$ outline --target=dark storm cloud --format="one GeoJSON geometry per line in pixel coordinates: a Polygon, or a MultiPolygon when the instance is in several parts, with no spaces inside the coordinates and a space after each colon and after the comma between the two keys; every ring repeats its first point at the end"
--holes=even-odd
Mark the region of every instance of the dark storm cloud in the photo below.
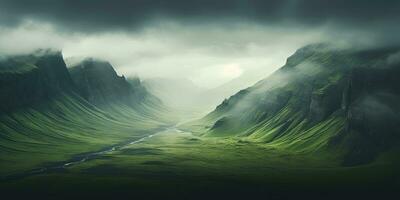
{"type": "Polygon", "coordinates": [[[257,23],[274,24],[272,23],[290,22],[305,25],[319,25],[329,21],[343,25],[360,26],[391,21],[398,22],[400,13],[400,0],[372,0],[368,1],[364,0],[235,0],[229,1],[207,0],[110,0],[0,0],[0,21],[3,25],[12,26],[18,25],[27,19],[48,22],[66,30],[89,32],[104,31],[118,29],[124,30],[137,28],[155,19],[164,18],[171,18],[178,21],[192,23],[228,21],[253,21],[257,23]]]}
{"type": "MultiPolygon", "coordinates": [[[[204,87],[214,87],[243,74],[244,85],[253,83],[270,74],[284,64],[287,57],[300,47],[314,42],[332,42],[339,47],[352,47],[367,48],[379,45],[400,45],[400,25],[399,27],[400,0],[245,0],[220,1],[216,0],[58,0],[0,0],[0,55],[8,55],[29,53],[39,48],[47,48],[62,49],[64,57],[95,57],[110,61],[119,73],[127,75],[138,75],[145,78],[161,77],[172,78],[187,78],[204,87]]],[[[397,63],[399,55],[395,54],[386,61],[390,63],[397,63]]]]}

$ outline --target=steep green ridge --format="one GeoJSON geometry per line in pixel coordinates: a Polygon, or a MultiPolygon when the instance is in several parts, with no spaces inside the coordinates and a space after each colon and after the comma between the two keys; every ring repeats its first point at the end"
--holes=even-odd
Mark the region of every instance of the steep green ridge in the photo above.
{"type": "Polygon", "coordinates": [[[134,113],[155,119],[159,118],[161,121],[168,118],[165,114],[168,110],[157,97],[148,92],[141,82],[140,78],[133,78],[127,79],[123,76],[118,76],[111,64],[107,61],[103,61],[91,58],[88,58],[73,66],[70,66],[68,69],[79,94],[91,104],[106,111],[119,112],[122,116],[129,117],[129,114],[134,113]],[[125,112],[128,108],[129,112],[125,112]]]}
{"type": "Polygon", "coordinates": [[[307,46],[298,50],[295,54],[288,58],[286,64],[274,74],[251,87],[241,91],[226,100],[204,118],[191,124],[192,130],[205,131],[204,135],[226,137],[238,136],[254,141],[268,143],[271,147],[303,153],[332,152],[336,155],[341,156],[344,165],[352,165],[370,162],[381,153],[396,146],[400,140],[400,129],[397,125],[400,121],[398,114],[400,110],[398,103],[400,91],[399,81],[400,69],[400,62],[389,62],[390,58],[398,52],[400,48],[391,48],[367,50],[345,49],[338,49],[326,44],[320,44],[307,46]]]}
{"type": "Polygon", "coordinates": [[[111,65],[98,66],[90,72],[83,70],[69,73],[60,52],[41,51],[30,55],[12,57],[2,60],[0,76],[1,86],[0,90],[2,106],[0,116],[0,159],[2,164],[0,168],[0,176],[7,175],[49,165],[53,162],[57,162],[69,159],[74,155],[86,152],[97,151],[105,147],[129,140],[139,139],[152,131],[161,128],[172,121],[166,117],[166,110],[158,99],[150,94],[140,86],[140,81],[132,84],[122,77],[117,76],[111,65]],[[83,95],[82,88],[87,88],[86,92],[91,96],[83,95]],[[88,74],[82,83],[77,77],[81,77],[88,74]],[[110,83],[114,83],[113,88],[109,88],[110,83]],[[122,88],[120,91],[115,88],[122,88]],[[96,85],[91,83],[101,83],[96,85]]]}

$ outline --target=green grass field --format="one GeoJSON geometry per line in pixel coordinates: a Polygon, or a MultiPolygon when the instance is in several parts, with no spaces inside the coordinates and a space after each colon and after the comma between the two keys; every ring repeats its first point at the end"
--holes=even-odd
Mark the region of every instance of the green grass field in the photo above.
{"type": "Polygon", "coordinates": [[[304,154],[288,151],[286,152],[264,143],[247,141],[240,138],[228,138],[200,137],[189,132],[185,132],[175,128],[168,128],[138,143],[128,145],[118,150],[103,155],[95,159],[62,170],[58,172],[27,177],[1,184],[2,188],[6,188],[10,191],[23,188],[27,192],[42,192],[46,194],[96,194],[100,195],[113,194],[154,197],[161,196],[181,197],[187,195],[191,198],[193,194],[204,195],[208,194],[219,195],[280,195],[284,197],[290,197],[295,193],[286,193],[289,191],[293,192],[320,195],[320,192],[332,191],[343,192],[352,196],[354,192],[366,191],[371,188],[376,192],[392,192],[397,187],[399,174],[397,168],[398,164],[387,162],[384,158],[370,165],[351,167],[341,167],[339,160],[326,154],[304,154]]]}

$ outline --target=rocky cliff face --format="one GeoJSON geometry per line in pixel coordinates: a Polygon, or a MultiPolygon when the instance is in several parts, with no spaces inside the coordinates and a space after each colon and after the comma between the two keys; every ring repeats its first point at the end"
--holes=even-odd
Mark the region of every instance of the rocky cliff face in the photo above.
{"type": "Polygon", "coordinates": [[[277,143],[283,147],[300,151],[315,151],[319,149],[334,149],[345,152],[343,164],[348,165],[362,164],[373,160],[379,153],[396,146],[400,141],[400,128],[395,125],[400,123],[399,109],[400,92],[399,88],[400,74],[400,63],[388,62],[389,58],[400,50],[399,48],[391,48],[370,50],[336,49],[326,45],[311,45],[298,50],[293,56],[289,57],[286,65],[271,76],[261,81],[252,87],[240,92],[224,102],[206,117],[207,121],[214,121],[214,125],[210,125],[209,135],[217,135],[221,132],[243,135],[272,144],[277,143]],[[242,128],[235,127],[235,124],[240,124],[242,128]]]}
{"type": "Polygon", "coordinates": [[[336,142],[339,140],[342,145],[349,148],[349,152],[345,158],[345,164],[348,165],[362,163],[373,159],[378,153],[392,148],[399,144],[400,138],[400,129],[398,125],[400,122],[400,90],[399,86],[400,64],[389,66],[383,65],[355,68],[350,74],[343,101],[346,119],[345,130],[332,141],[336,142]]]}
{"type": "Polygon", "coordinates": [[[41,50],[29,55],[15,56],[4,58],[0,61],[0,112],[6,112],[44,101],[61,92],[71,91],[73,84],[63,59],[61,52],[56,52],[49,50],[41,50]]]}

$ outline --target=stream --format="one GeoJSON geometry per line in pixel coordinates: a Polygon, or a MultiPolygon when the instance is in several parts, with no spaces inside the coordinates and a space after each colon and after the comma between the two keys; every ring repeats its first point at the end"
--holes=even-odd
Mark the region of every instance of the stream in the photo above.
{"type": "Polygon", "coordinates": [[[111,146],[95,152],[85,153],[74,156],[70,159],[65,161],[58,162],[48,166],[44,167],[38,168],[24,172],[3,177],[0,178],[1,181],[11,180],[18,179],[30,176],[48,173],[55,172],[60,172],[64,170],[69,167],[83,163],[92,160],[96,159],[103,155],[114,151],[119,150],[127,146],[139,143],[154,136],[162,133],[171,132],[183,132],[180,130],[176,128],[178,127],[174,126],[173,127],[169,127],[148,135],[141,138],[111,146]]]}

